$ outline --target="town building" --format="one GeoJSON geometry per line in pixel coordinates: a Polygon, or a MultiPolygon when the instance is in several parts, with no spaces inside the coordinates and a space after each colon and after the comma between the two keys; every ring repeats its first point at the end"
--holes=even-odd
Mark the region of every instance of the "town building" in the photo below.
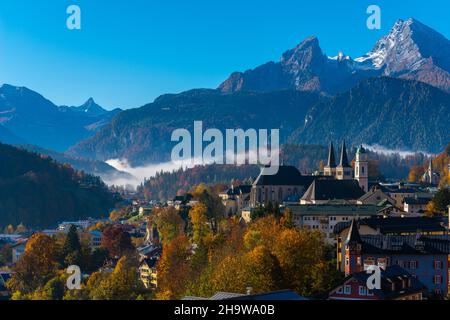
{"type": "Polygon", "coordinates": [[[341,243],[337,246],[338,252],[338,267],[348,276],[365,271],[371,266],[378,266],[386,270],[387,267],[396,265],[401,267],[426,286],[428,293],[442,297],[446,297],[448,293],[449,277],[448,259],[450,252],[450,235],[424,236],[419,234],[413,235],[386,235],[382,234],[372,235],[360,235],[357,221],[353,220],[345,242],[341,243]]]}
{"type": "Polygon", "coordinates": [[[231,216],[241,212],[243,208],[249,207],[250,203],[250,198],[252,187],[252,185],[240,185],[236,187],[232,185],[229,189],[224,192],[219,194],[220,199],[221,198],[222,202],[225,207],[225,211],[228,216],[231,216]]]}
{"type": "Polygon", "coordinates": [[[360,188],[359,183],[355,180],[345,180],[323,179],[318,179],[312,182],[312,183],[300,200],[300,204],[325,204],[331,201],[335,202],[338,201],[342,201],[348,203],[352,203],[356,204],[359,198],[364,195],[364,191],[360,188]]]}
{"type": "Polygon", "coordinates": [[[353,179],[352,168],[349,163],[348,158],[345,141],[344,141],[341,148],[340,159],[339,165],[336,166],[334,150],[333,143],[330,143],[329,150],[328,160],[327,164],[324,168],[324,176],[331,176],[339,180],[346,180],[353,179]]]}
{"type": "Polygon", "coordinates": [[[100,231],[90,231],[88,232],[89,238],[89,245],[92,251],[93,250],[100,248],[102,243],[103,233],[100,231]]]}
{"type": "Polygon", "coordinates": [[[22,241],[24,242],[19,242],[12,246],[12,263],[15,264],[19,261],[20,257],[22,256],[25,251],[26,243],[26,241],[22,241]]]}
{"type": "Polygon", "coordinates": [[[380,284],[380,288],[371,290],[368,288],[367,283],[371,273],[364,271],[354,273],[345,278],[343,282],[329,293],[329,300],[385,300],[423,300],[425,294],[427,290],[425,285],[404,269],[398,266],[390,266],[381,271],[380,284]]]}
{"type": "Polygon", "coordinates": [[[368,218],[376,216],[378,213],[378,208],[374,205],[363,205],[334,203],[330,203],[326,204],[315,204],[299,205],[301,204],[285,206],[292,211],[293,215],[294,224],[299,227],[304,227],[313,230],[317,230],[322,231],[328,244],[336,244],[336,239],[334,235],[334,229],[337,224],[341,222],[349,222],[356,218],[368,218]]]}
{"type": "Polygon", "coordinates": [[[71,226],[73,225],[83,230],[87,230],[94,222],[93,220],[78,220],[80,221],[67,222],[63,222],[58,225],[58,229],[59,231],[68,232],[71,226]]]}
{"type": "Polygon", "coordinates": [[[10,296],[10,293],[7,288],[6,283],[11,277],[12,273],[7,271],[0,271],[0,301],[9,300],[10,296]]]}
{"type": "Polygon", "coordinates": [[[157,268],[158,259],[154,258],[147,258],[142,260],[139,266],[139,276],[141,281],[145,287],[145,288],[150,289],[157,289],[158,285],[157,268]]]}
{"type": "Polygon", "coordinates": [[[400,208],[404,208],[404,200],[407,198],[414,198],[421,191],[416,188],[405,186],[405,185],[401,183],[393,186],[391,185],[380,185],[381,190],[395,200],[395,205],[400,208]]]}
{"type": "Polygon", "coordinates": [[[387,201],[393,205],[396,205],[396,200],[391,197],[390,196],[390,195],[383,191],[381,187],[379,185],[375,185],[371,187],[369,191],[364,194],[363,196],[358,199],[358,204],[370,204],[377,205],[383,201],[387,201]]]}
{"type": "MultiPolygon", "coordinates": [[[[358,220],[358,230],[360,235],[409,235],[413,236],[418,234],[428,236],[444,235],[449,234],[449,232],[446,227],[444,218],[438,217],[392,217],[386,218],[378,216],[358,220]]],[[[353,221],[338,222],[333,229],[339,244],[346,239],[353,221]]]]}
{"type": "Polygon", "coordinates": [[[369,162],[368,155],[366,151],[362,145],[357,149],[356,153],[355,168],[355,178],[358,182],[361,188],[364,192],[368,192],[369,190],[369,162]]]}
{"type": "Polygon", "coordinates": [[[430,158],[429,166],[428,168],[423,175],[421,179],[422,182],[432,185],[438,185],[440,181],[440,177],[439,173],[435,172],[433,168],[432,158],[431,160],[430,158]]]}
{"type": "Polygon", "coordinates": [[[431,198],[426,198],[420,197],[414,196],[416,197],[408,197],[403,200],[404,207],[404,211],[410,216],[422,216],[426,213],[427,205],[431,202],[431,198]]]}
{"type": "Polygon", "coordinates": [[[278,291],[255,294],[251,294],[252,288],[247,288],[247,294],[236,293],[226,292],[218,292],[211,297],[207,298],[188,296],[181,299],[186,301],[205,300],[226,300],[251,301],[275,301],[279,300],[284,301],[304,301],[309,299],[299,295],[291,290],[282,290],[278,291]]]}
{"type": "Polygon", "coordinates": [[[290,197],[294,196],[301,197],[315,179],[315,177],[311,176],[302,175],[297,168],[290,166],[280,166],[277,174],[273,175],[266,175],[265,173],[267,169],[263,168],[260,174],[252,186],[250,197],[250,207],[255,208],[261,205],[264,205],[270,202],[281,204],[290,197]]]}

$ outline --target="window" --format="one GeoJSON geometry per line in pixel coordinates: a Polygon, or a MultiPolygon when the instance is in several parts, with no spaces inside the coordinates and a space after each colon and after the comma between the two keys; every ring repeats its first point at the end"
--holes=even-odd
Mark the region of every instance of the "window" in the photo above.
{"type": "Polygon", "coordinates": [[[351,291],[351,286],[349,285],[345,285],[344,288],[344,294],[349,295],[350,295],[352,290],[351,291]]]}
{"type": "Polygon", "coordinates": [[[367,287],[363,286],[359,286],[359,295],[362,296],[366,296],[367,294],[367,287]]]}
{"type": "Polygon", "coordinates": [[[437,261],[434,261],[434,269],[439,270],[441,270],[443,267],[443,262],[439,260],[435,260],[437,261]]]}
{"type": "Polygon", "coordinates": [[[410,261],[410,265],[409,263],[410,269],[414,270],[418,268],[418,261],[410,261]]]}
{"type": "Polygon", "coordinates": [[[442,284],[442,276],[440,275],[435,275],[433,280],[434,284],[442,284]]]}

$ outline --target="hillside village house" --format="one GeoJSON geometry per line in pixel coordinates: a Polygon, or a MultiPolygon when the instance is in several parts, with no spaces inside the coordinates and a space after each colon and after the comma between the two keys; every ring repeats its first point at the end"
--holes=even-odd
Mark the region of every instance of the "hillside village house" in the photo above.
{"type": "Polygon", "coordinates": [[[277,174],[273,175],[265,175],[266,168],[263,168],[261,173],[252,186],[250,198],[250,206],[254,208],[260,205],[264,205],[269,202],[281,204],[289,197],[296,197],[299,199],[315,179],[315,177],[311,176],[302,175],[297,168],[290,166],[280,166],[277,174]]]}
{"type": "Polygon", "coordinates": [[[416,197],[418,196],[411,198],[405,198],[403,202],[404,204],[404,211],[409,214],[407,215],[414,216],[421,216],[425,214],[427,207],[427,205],[431,202],[431,198],[416,197]]]}
{"type": "MultiPolygon", "coordinates": [[[[358,224],[358,230],[361,235],[410,235],[441,236],[449,234],[449,232],[446,226],[446,220],[440,217],[435,217],[431,218],[427,217],[392,217],[386,218],[379,216],[357,220],[358,224]]],[[[335,225],[334,230],[337,241],[339,244],[346,239],[353,221],[351,219],[350,221],[340,222],[335,225]]]]}
{"type": "Polygon", "coordinates": [[[139,276],[141,281],[145,287],[145,288],[150,289],[156,289],[158,285],[157,270],[157,265],[158,259],[154,258],[147,258],[142,260],[139,266],[139,276]]]}
{"type": "Polygon", "coordinates": [[[346,239],[338,245],[338,268],[348,276],[365,271],[372,265],[377,265],[384,269],[391,266],[399,266],[404,269],[414,277],[426,286],[428,293],[442,297],[446,297],[448,293],[449,280],[449,271],[448,262],[450,251],[450,235],[423,236],[419,234],[411,235],[386,235],[382,234],[370,235],[360,235],[357,222],[353,220],[346,239]]]}
{"type": "Polygon", "coordinates": [[[331,202],[326,204],[291,205],[287,206],[293,213],[294,224],[299,227],[304,227],[313,230],[317,230],[322,231],[328,244],[336,244],[336,239],[334,233],[334,229],[337,224],[341,222],[349,222],[356,218],[368,218],[377,216],[378,212],[378,207],[374,205],[367,205],[345,204],[339,203],[335,204],[331,202]]]}
{"type": "Polygon", "coordinates": [[[245,208],[249,207],[250,203],[250,197],[252,186],[250,185],[242,185],[235,187],[232,185],[229,189],[224,192],[220,193],[219,196],[221,198],[222,202],[225,207],[225,213],[229,216],[233,215],[240,212],[245,208]]]}
{"type": "Polygon", "coordinates": [[[324,180],[318,179],[313,182],[300,200],[300,204],[325,204],[331,201],[335,202],[337,201],[341,201],[341,203],[351,203],[356,204],[359,198],[364,195],[364,191],[360,188],[359,183],[355,180],[330,180],[328,179],[324,180]]]}
{"type": "Polygon", "coordinates": [[[364,271],[358,272],[350,275],[336,288],[329,293],[329,300],[365,300],[369,301],[374,300],[423,300],[425,294],[427,290],[424,284],[419,281],[415,277],[399,266],[390,266],[381,272],[381,288],[377,289],[369,290],[367,286],[367,281],[370,276],[370,274],[364,271]]]}

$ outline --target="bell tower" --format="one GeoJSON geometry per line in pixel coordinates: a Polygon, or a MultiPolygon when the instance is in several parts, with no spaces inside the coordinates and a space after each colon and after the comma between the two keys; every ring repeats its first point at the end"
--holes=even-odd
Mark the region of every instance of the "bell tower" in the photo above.
{"type": "Polygon", "coordinates": [[[347,238],[345,242],[345,274],[346,276],[363,271],[362,256],[362,241],[359,233],[357,224],[355,220],[353,220],[349,230],[347,238]]]}
{"type": "Polygon", "coordinates": [[[341,180],[348,180],[352,179],[352,168],[349,163],[347,153],[345,141],[344,140],[341,149],[340,164],[337,166],[336,171],[336,179],[341,180]]]}
{"type": "Polygon", "coordinates": [[[363,147],[362,144],[357,150],[356,154],[355,169],[355,178],[359,183],[360,187],[362,188],[364,192],[368,192],[368,176],[369,166],[368,155],[366,151],[363,147]]]}
{"type": "Polygon", "coordinates": [[[335,176],[336,174],[336,167],[335,154],[334,147],[332,142],[331,141],[329,147],[328,160],[327,164],[324,168],[324,175],[327,176],[335,176]]]}

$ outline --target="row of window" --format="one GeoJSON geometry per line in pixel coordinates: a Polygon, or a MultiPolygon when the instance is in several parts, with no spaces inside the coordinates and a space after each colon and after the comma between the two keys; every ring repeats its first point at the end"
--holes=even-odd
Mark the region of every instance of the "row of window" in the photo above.
{"type": "MultiPolygon", "coordinates": [[[[322,217],[320,217],[312,216],[314,217],[306,216],[304,217],[304,221],[316,221],[320,219],[322,219],[322,217]]],[[[332,221],[337,221],[337,217],[329,217],[329,220],[332,221]]],[[[341,220],[344,221],[349,221],[350,218],[348,217],[342,217],[341,220]]]]}
{"type": "MultiPolygon", "coordinates": [[[[343,287],[339,287],[337,291],[338,294],[352,295],[352,286],[350,285],[344,285],[343,287]]],[[[359,295],[362,296],[373,296],[373,291],[368,289],[366,286],[359,286],[359,295]]]]}
{"type": "MultiPolygon", "coordinates": [[[[403,261],[397,260],[395,264],[396,264],[406,269],[414,270],[419,268],[419,261],[403,261]]],[[[436,270],[440,270],[444,269],[444,262],[440,260],[434,260],[432,263],[432,267],[436,270]]]]}

